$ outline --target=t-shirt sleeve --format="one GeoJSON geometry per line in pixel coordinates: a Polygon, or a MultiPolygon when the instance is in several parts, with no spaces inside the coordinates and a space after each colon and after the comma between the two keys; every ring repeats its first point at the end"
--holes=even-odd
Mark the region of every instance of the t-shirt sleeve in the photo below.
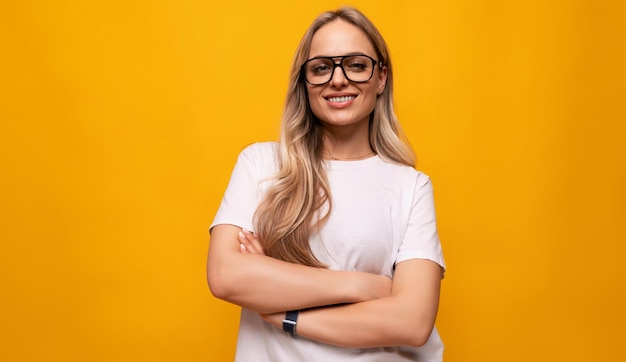
{"type": "Polygon", "coordinates": [[[397,255],[396,264],[402,261],[413,259],[427,259],[435,262],[445,269],[445,263],[437,230],[432,183],[426,174],[418,173],[409,215],[408,224],[397,255]]]}
{"type": "Polygon", "coordinates": [[[260,169],[263,164],[259,154],[261,145],[255,143],[243,150],[238,157],[236,164],[233,170],[227,187],[220,205],[212,223],[210,228],[220,224],[229,224],[254,231],[253,220],[253,216],[259,201],[260,175],[260,169]]]}

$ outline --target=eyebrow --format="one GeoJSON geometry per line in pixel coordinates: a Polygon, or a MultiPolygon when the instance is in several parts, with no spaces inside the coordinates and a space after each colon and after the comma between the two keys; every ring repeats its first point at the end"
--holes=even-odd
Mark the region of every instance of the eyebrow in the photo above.
{"type": "Polygon", "coordinates": [[[321,58],[332,58],[348,56],[364,55],[368,56],[372,57],[371,56],[363,52],[351,52],[341,55],[331,55],[333,56],[327,55],[317,55],[310,58],[308,59],[321,58]]]}

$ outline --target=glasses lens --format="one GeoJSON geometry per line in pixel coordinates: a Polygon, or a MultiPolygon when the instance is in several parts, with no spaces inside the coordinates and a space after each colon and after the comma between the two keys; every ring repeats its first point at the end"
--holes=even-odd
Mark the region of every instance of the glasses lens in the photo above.
{"type": "Polygon", "coordinates": [[[346,75],[347,75],[348,79],[354,82],[365,82],[372,78],[373,72],[373,61],[369,57],[363,56],[351,56],[343,59],[342,65],[346,75]]]}
{"type": "Polygon", "coordinates": [[[334,63],[332,59],[328,58],[315,58],[317,59],[312,59],[306,62],[305,67],[305,75],[308,82],[315,85],[325,83],[329,81],[331,77],[334,67],[334,63]]]}

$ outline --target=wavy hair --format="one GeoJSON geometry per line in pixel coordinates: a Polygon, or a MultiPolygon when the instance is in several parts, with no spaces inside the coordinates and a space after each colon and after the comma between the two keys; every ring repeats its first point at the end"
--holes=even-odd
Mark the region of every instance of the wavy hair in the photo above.
{"type": "Polygon", "coordinates": [[[299,43],[292,63],[288,89],[282,119],[278,155],[279,172],[255,212],[255,227],[267,255],[281,260],[316,267],[326,267],[313,254],[309,244],[309,238],[327,219],[332,209],[329,184],[322,156],[323,148],[323,131],[321,123],[312,112],[309,104],[306,85],[301,72],[301,66],[308,58],[313,35],[323,26],[337,19],[341,19],[361,29],[368,37],[376,51],[378,58],[387,69],[387,79],[384,91],[377,99],[374,110],[370,116],[369,138],[372,149],[386,161],[415,167],[415,156],[401,128],[393,107],[393,75],[391,62],[385,41],[372,22],[359,11],[350,7],[342,7],[337,10],[323,13],[315,19],[299,43]]]}

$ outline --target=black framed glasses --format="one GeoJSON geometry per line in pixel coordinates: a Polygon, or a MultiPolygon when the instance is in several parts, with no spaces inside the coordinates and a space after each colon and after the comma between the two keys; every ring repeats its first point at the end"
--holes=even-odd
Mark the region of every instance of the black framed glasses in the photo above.
{"type": "Polygon", "coordinates": [[[301,72],[304,76],[306,82],[312,85],[322,85],[329,82],[332,78],[336,67],[340,67],[344,75],[350,82],[361,83],[369,81],[372,77],[376,66],[382,69],[383,63],[376,60],[369,56],[361,54],[355,55],[351,55],[328,57],[325,56],[315,57],[308,60],[301,66],[301,72]]]}

